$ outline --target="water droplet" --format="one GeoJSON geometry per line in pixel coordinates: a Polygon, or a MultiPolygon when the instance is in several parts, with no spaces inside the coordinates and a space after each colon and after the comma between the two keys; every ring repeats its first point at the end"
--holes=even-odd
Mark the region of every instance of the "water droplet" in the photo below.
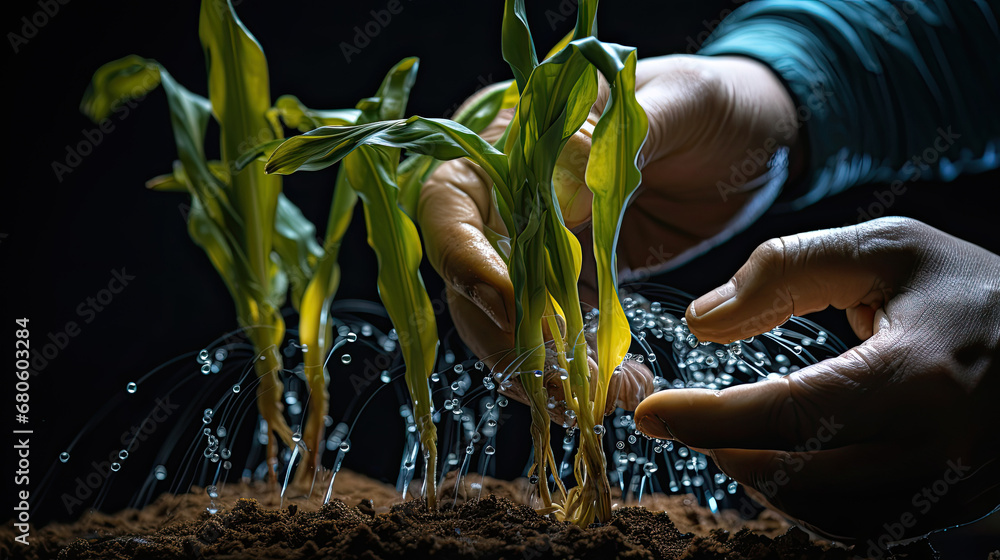
{"type": "Polygon", "coordinates": [[[380,375],[380,380],[384,383],[390,383],[391,379],[391,377],[388,371],[387,370],[383,370],[380,375]]]}
{"type": "Polygon", "coordinates": [[[203,435],[208,436],[212,435],[211,434],[211,429],[206,427],[206,428],[203,429],[203,435]]]}
{"type": "Polygon", "coordinates": [[[537,475],[532,474],[529,478],[529,483],[533,485],[538,483],[539,479],[538,475],[537,475]]]}
{"type": "Polygon", "coordinates": [[[489,419],[486,424],[489,427],[493,427],[497,426],[497,424],[496,420],[492,419],[489,419]]]}
{"type": "Polygon", "coordinates": [[[297,442],[301,441],[302,437],[302,434],[297,431],[292,434],[292,438],[293,442],[297,442]]]}
{"type": "Polygon", "coordinates": [[[450,385],[451,390],[454,391],[458,391],[461,389],[461,385],[457,380],[450,385]]]}
{"type": "Polygon", "coordinates": [[[560,368],[559,371],[559,376],[560,380],[567,380],[569,376],[568,371],[564,369],[560,368]]]}
{"type": "Polygon", "coordinates": [[[239,393],[241,389],[240,385],[238,384],[237,384],[232,387],[232,392],[235,393],[239,393]]]}
{"type": "Polygon", "coordinates": [[[62,463],[66,463],[69,459],[71,455],[67,452],[62,452],[59,457],[59,458],[62,463]]]}
{"type": "Polygon", "coordinates": [[[637,440],[636,436],[634,435],[630,435],[629,434],[628,439],[629,444],[635,444],[637,440]]]}
{"type": "Polygon", "coordinates": [[[215,414],[214,413],[213,409],[209,408],[206,408],[203,413],[206,416],[211,417],[215,414]]]}
{"type": "Polygon", "coordinates": [[[211,485],[206,488],[206,492],[208,496],[212,499],[215,499],[219,497],[218,489],[215,485],[211,485]]]}
{"type": "Polygon", "coordinates": [[[137,384],[134,382],[129,382],[126,388],[128,393],[133,394],[137,391],[137,384]]]}
{"type": "Polygon", "coordinates": [[[224,459],[229,459],[231,456],[231,451],[227,448],[223,448],[220,453],[220,456],[224,459]]]}
{"type": "Polygon", "coordinates": [[[508,401],[506,397],[500,396],[497,400],[497,405],[501,407],[506,407],[508,403],[508,401]]]}
{"type": "Polygon", "coordinates": [[[232,464],[231,462],[227,460],[228,461],[224,461],[222,466],[223,466],[224,469],[229,470],[232,468],[232,464]]]}
{"type": "Polygon", "coordinates": [[[228,356],[228,351],[224,348],[220,348],[215,351],[214,356],[216,360],[221,361],[225,360],[228,356]]]}
{"type": "Polygon", "coordinates": [[[220,459],[220,458],[219,454],[215,453],[213,453],[209,458],[212,463],[217,463],[220,459]]]}
{"type": "Polygon", "coordinates": [[[605,432],[605,427],[600,424],[593,426],[593,430],[595,434],[599,436],[603,436],[605,432]]]}
{"type": "Polygon", "coordinates": [[[474,452],[474,448],[473,444],[470,443],[466,448],[466,454],[471,454],[474,452]]]}
{"type": "Polygon", "coordinates": [[[158,480],[165,480],[167,476],[167,471],[164,465],[158,465],[154,470],[154,477],[158,480]]]}
{"type": "Polygon", "coordinates": [[[484,450],[485,455],[492,455],[496,452],[495,448],[491,445],[487,445],[484,450]]]}
{"type": "Polygon", "coordinates": [[[533,374],[535,378],[540,378],[543,376],[543,372],[540,370],[534,370],[533,374]]]}
{"type": "Polygon", "coordinates": [[[350,364],[352,359],[351,355],[349,354],[343,354],[341,358],[341,362],[344,364],[350,364]]]}
{"type": "Polygon", "coordinates": [[[203,416],[202,420],[204,424],[207,424],[211,422],[211,417],[206,415],[204,416],[203,416]]]}
{"type": "Polygon", "coordinates": [[[484,362],[480,361],[477,361],[474,366],[476,370],[483,370],[484,366],[485,366],[484,362]]]}
{"type": "Polygon", "coordinates": [[[796,346],[793,346],[792,351],[794,354],[799,355],[801,354],[803,350],[802,346],[798,345],[794,345],[796,346]]]}
{"type": "Polygon", "coordinates": [[[645,473],[651,475],[658,471],[658,466],[652,462],[648,462],[643,465],[643,469],[645,473]]]}
{"type": "Polygon", "coordinates": [[[208,363],[204,363],[201,368],[201,374],[206,375],[210,374],[212,369],[210,364],[208,363]]]}
{"type": "Polygon", "coordinates": [[[124,449],[122,449],[118,454],[120,459],[123,460],[127,459],[129,455],[128,451],[124,449]]]}
{"type": "Polygon", "coordinates": [[[620,450],[623,450],[625,447],[625,442],[623,441],[618,441],[616,444],[616,448],[620,450]]]}
{"type": "Polygon", "coordinates": [[[738,486],[737,482],[733,481],[728,484],[727,488],[727,492],[730,494],[735,494],[738,486]]]}
{"type": "Polygon", "coordinates": [[[209,351],[206,349],[201,349],[198,355],[198,361],[203,363],[208,361],[209,359],[209,351]]]}
{"type": "Polygon", "coordinates": [[[226,437],[227,433],[228,433],[226,428],[224,426],[220,426],[217,430],[216,432],[218,436],[218,437],[222,438],[226,437]]]}
{"type": "Polygon", "coordinates": [[[111,470],[116,472],[120,470],[121,466],[119,463],[115,462],[114,461],[111,465],[111,470]]]}
{"type": "Polygon", "coordinates": [[[454,365],[453,370],[457,373],[462,373],[464,370],[464,366],[460,363],[454,365]]]}
{"type": "Polygon", "coordinates": [[[341,443],[339,447],[340,451],[347,452],[350,450],[350,446],[349,442],[345,441],[341,443]]]}
{"type": "Polygon", "coordinates": [[[714,476],[714,480],[716,484],[720,484],[720,485],[725,483],[727,479],[726,475],[722,473],[716,473],[714,476]]]}

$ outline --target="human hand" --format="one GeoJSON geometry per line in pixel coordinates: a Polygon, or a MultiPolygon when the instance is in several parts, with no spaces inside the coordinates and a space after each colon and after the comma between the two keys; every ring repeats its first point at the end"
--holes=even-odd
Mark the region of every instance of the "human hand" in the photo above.
{"type": "Polygon", "coordinates": [[[842,540],[867,539],[883,548],[891,542],[977,519],[991,512],[1000,502],[1000,441],[994,432],[1000,423],[1000,297],[1000,256],[910,219],[879,219],[856,226],[801,234],[769,241],[759,247],[729,283],[692,302],[686,313],[688,328],[702,341],[729,342],[766,332],[789,318],[833,306],[845,310],[853,330],[864,342],[840,355],[779,378],[715,391],[692,389],[665,390],[645,399],[634,413],[638,428],[651,437],[675,440],[712,456],[724,472],[744,485],[750,494],[813,529],[842,540]]]}
{"type": "MultiPolygon", "coordinates": [[[[618,260],[621,268],[636,271],[652,268],[721,231],[749,198],[751,193],[728,193],[724,200],[716,184],[729,181],[732,165],[741,168],[749,160],[753,178],[767,170],[757,159],[762,148],[771,153],[780,145],[791,146],[793,162],[799,153],[793,102],[775,75],[764,64],[742,57],[670,56],[639,61],[637,69],[637,99],[646,111],[651,128],[639,160],[644,180],[625,216],[621,229],[618,260]]],[[[465,159],[442,163],[423,187],[418,212],[429,260],[448,285],[447,298],[458,332],[474,352],[495,367],[513,346],[514,296],[506,266],[484,235],[484,227],[503,234],[507,232],[491,201],[491,183],[483,171],[465,159]]],[[[568,143],[560,157],[554,179],[565,223],[579,235],[584,253],[580,295],[585,303],[595,303],[596,285],[589,228],[591,194],[583,182],[590,146],[590,134],[606,103],[608,91],[604,83],[587,124],[568,143]]],[[[630,410],[652,389],[652,375],[645,366],[627,363],[617,403],[630,410]]],[[[491,142],[499,138],[513,114],[506,110],[481,135],[491,142]]]]}

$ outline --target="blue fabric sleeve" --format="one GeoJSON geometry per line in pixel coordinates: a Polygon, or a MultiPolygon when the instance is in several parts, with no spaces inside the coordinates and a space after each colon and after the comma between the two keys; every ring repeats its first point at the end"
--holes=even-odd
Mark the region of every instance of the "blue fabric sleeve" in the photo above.
{"type": "Polygon", "coordinates": [[[1000,34],[997,17],[1000,12],[1000,0],[754,0],[738,9],[721,23],[698,52],[703,55],[743,55],[765,62],[778,74],[792,93],[808,149],[810,175],[782,195],[783,202],[794,210],[859,183],[937,179],[950,181],[960,174],[984,171],[1000,166],[1000,34]]]}

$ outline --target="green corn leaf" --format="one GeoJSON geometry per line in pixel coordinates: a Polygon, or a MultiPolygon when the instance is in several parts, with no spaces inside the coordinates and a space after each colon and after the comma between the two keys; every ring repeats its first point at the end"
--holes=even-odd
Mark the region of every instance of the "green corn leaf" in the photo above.
{"type": "Polygon", "coordinates": [[[596,32],[596,18],[598,6],[598,0],[578,0],[577,5],[577,19],[573,35],[573,39],[580,39],[594,35],[596,32]]]}
{"type": "Polygon", "coordinates": [[[411,116],[409,119],[371,123],[349,127],[325,127],[288,139],[276,149],[266,164],[267,173],[287,174],[300,170],[319,170],[334,164],[361,145],[366,144],[402,149],[444,160],[466,157],[483,167],[502,192],[507,192],[507,157],[470,130],[452,121],[411,116]]]}
{"type": "Polygon", "coordinates": [[[291,286],[291,301],[294,308],[300,311],[300,302],[307,285],[320,258],[324,256],[323,248],[317,243],[315,226],[304,216],[299,208],[282,194],[278,199],[275,221],[274,250],[280,256],[283,268],[291,286]]]}
{"type": "Polygon", "coordinates": [[[364,203],[369,244],[376,253],[379,266],[378,281],[379,295],[397,332],[406,369],[406,378],[414,408],[414,414],[425,452],[429,453],[425,480],[429,505],[434,506],[436,494],[436,428],[433,422],[428,377],[432,374],[436,358],[438,339],[435,316],[419,271],[422,249],[416,227],[397,204],[398,189],[395,183],[396,158],[377,148],[364,145],[344,160],[347,178],[364,203]]]}
{"type": "Polygon", "coordinates": [[[160,84],[160,65],[154,61],[134,55],[130,55],[101,66],[95,73],[85,93],[80,107],[82,112],[94,121],[98,122],[110,116],[114,110],[124,102],[141,98],[160,84]]]}
{"type": "MultiPolygon", "coordinates": [[[[491,85],[477,100],[457,112],[452,120],[478,134],[492,122],[508,100],[507,91],[512,84],[510,80],[491,85]]],[[[421,188],[423,183],[437,167],[440,162],[429,156],[416,154],[410,156],[401,163],[398,170],[398,179],[400,191],[400,204],[410,217],[415,216],[421,188]]]]}
{"type": "Polygon", "coordinates": [[[398,63],[390,69],[383,81],[376,95],[375,112],[367,113],[363,110],[359,123],[400,119],[404,117],[410,92],[415,82],[419,65],[419,59],[415,57],[409,57],[398,63]]]}
{"type": "Polygon", "coordinates": [[[306,107],[297,97],[290,95],[282,95],[277,99],[273,108],[269,111],[270,115],[279,117],[286,126],[305,132],[323,126],[342,126],[355,124],[361,112],[356,109],[324,110],[317,110],[306,107]]]}
{"type": "Polygon", "coordinates": [[[524,0],[506,0],[502,25],[502,52],[504,59],[510,65],[520,92],[523,90],[531,73],[538,64],[538,61],[525,11],[524,0]]]}
{"type": "Polygon", "coordinates": [[[267,64],[262,49],[236,16],[230,1],[223,5],[217,0],[206,0],[202,3],[199,33],[206,55],[209,74],[209,94],[212,112],[220,125],[222,162],[233,171],[229,189],[231,204],[245,223],[240,241],[250,265],[250,277],[243,287],[254,292],[261,299],[268,297],[273,264],[270,257],[276,208],[281,186],[280,178],[265,175],[262,164],[256,162],[237,172],[234,167],[241,154],[256,145],[273,139],[273,132],[266,115],[271,105],[267,64]]]}
{"type": "Polygon", "coordinates": [[[611,83],[611,94],[604,112],[594,130],[593,141],[586,176],[586,184],[594,194],[592,205],[592,225],[599,290],[600,313],[597,342],[601,379],[597,399],[606,396],[608,383],[615,368],[619,366],[630,344],[630,329],[618,296],[616,250],[621,221],[630,198],[641,181],[641,173],[637,165],[637,158],[647,135],[648,125],[646,114],[635,98],[636,51],[609,46],[601,51],[609,54],[601,59],[605,64],[598,66],[611,83]]]}

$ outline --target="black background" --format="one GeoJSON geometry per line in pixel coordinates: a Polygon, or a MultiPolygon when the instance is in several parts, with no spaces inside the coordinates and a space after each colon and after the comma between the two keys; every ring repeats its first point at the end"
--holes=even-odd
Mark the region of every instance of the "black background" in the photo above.
{"type": "MultiPolygon", "coordinates": [[[[114,126],[72,172],[57,180],[52,162],[65,162],[67,146],[78,145],[94,127],[77,109],[93,71],[105,62],[133,53],[158,60],[187,88],[203,94],[207,91],[203,55],[197,36],[198,2],[86,2],[71,0],[15,53],[4,44],[7,111],[0,252],[3,274],[4,322],[28,316],[35,347],[73,320],[82,330],[32,381],[33,481],[37,481],[89,416],[129,381],[177,355],[199,349],[236,325],[229,296],[204,254],[189,240],[180,209],[187,195],[152,193],[143,188],[145,180],[168,171],[176,156],[163,92],[155,90],[124,118],[112,117],[114,126]],[[76,307],[108,285],[112,271],[123,268],[136,279],[89,323],[84,325],[76,307]]],[[[369,10],[385,8],[385,1],[325,2],[244,0],[236,10],[263,47],[270,63],[272,97],[289,92],[316,108],[350,107],[375,91],[386,69],[405,56],[420,56],[420,74],[410,102],[410,113],[431,116],[446,115],[483,84],[508,79],[510,70],[499,54],[501,3],[402,1],[403,10],[347,63],[339,45],[372,19],[369,10]]],[[[794,214],[770,214],[732,241],[656,281],[699,294],[724,282],[756,245],[770,237],[856,222],[886,186],[861,186],[794,214]]],[[[690,51],[736,3],[729,0],[605,3],[598,19],[601,39],[638,46],[640,57],[690,51]]],[[[992,192],[1000,176],[996,172],[945,183],[912,183],[886,214],[912,216],[996,252],[1000,250],[992,192]]],[[[375,428],[363,452],[349,455],[348,466],[392,481],[401,447],[393,398],[385,420],[373,415],[366,423],[375,428]]],[[[345,240],[342,258],[344,276],[338,297],[374,300],[376,265],[366,244],[360,212],[345,240]]],[[[305,173],[285,179],[285,191],[314,223],[324,225],[331,195],[332,173],[305,173]]],[[[571,27],[573,16],[557,22],[561,3],[547,0],[529,6],[537,46],[543,51],[571,27]]],[[[986,555],[988,522],[964,529],[962,540],[939,535],[933,541],[948,550],[965,541],[965,554],[986,555]]],[[[6,2],[3,31],[21,33],[21,18],[40,10],[35,2],[6,2]]],[[[847,342],[855,341],[839,311],[819,313],[817,320],[847,342]]],[[[512,406],[510,447],[527,446],[523,408],[512,406]]],[[[122,480],[104,503],[107,510],[122,507],[134,488],[122,480]]],[[[510,449],[500,468],[517,475],[528,455],[524,449],[510,449]]],[[[61,507],[40,503],[35,522],[60,516],[61,507]]],[[[441,293],[441,282],[427,266],[424,276],[432,297],[441,293]]],[[[334,419],[343,413],[334,377],[334,419]]],[[[109,444],[95,441],[94,454],[106,455],[109,444]]],[[[447,313],[439,316],[443,335],[450,329],[447,313]]],[[[69,477],[59,473],[55,481],[69,485],[69,477]]],[[[125,406],[120,414],[123,419],[134,413],[125,406]]],[[[180,394],[197,393],[194,385],[180,394]]]]}

